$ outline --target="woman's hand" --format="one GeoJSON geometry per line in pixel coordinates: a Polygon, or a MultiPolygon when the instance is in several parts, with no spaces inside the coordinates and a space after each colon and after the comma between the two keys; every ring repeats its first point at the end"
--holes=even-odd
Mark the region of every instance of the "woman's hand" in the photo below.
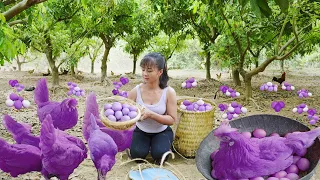
{"type": "Polygon", "coordinates": [[[146,108],[143,108],[142,112],[141,110],[141,118],[139,119],[143,120],[148,119],[152,119],[152,118],[155,113],[146,108]]]}

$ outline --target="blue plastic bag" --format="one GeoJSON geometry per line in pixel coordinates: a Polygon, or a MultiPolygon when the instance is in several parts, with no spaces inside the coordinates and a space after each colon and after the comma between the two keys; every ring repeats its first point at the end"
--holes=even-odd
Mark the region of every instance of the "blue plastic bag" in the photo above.
{"type": "MultiPolygon", "coordinates": [[[[153,179],[160,180],[180,180],[170,171],[165,169],[159,168],[149,168],[147,169],[143,169],[142,172],[142,176],[144,180],[155,180],[153,179]]],[[[131,170],[129,173],[129,178],[133,180],[142,180],[141,176],[139,171],[135,170],[131,170]]]]}

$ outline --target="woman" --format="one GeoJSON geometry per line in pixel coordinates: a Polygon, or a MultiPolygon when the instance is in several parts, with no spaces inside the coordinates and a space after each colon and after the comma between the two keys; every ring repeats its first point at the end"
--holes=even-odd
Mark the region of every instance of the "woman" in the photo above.
{"type": "Polygon", "coordinates": [[[173,139],[173,134],[172,129],[168,126],[174,124],[177,118],[177,108],[176,93],[174,89],[166,85],[169,79],[167,72],[167,68],[164,57],[158,53],[148,53],[141,61],[140,65],[142,69],[143,83],[137,86],[128,93],[128,98],[131,99],[146,108],[141,116],[142,121],[136,122],[136,127],[133,133],[132,142],[130,149],[130,154],[132,158],[140,158],[145,159],[149,152],[151,150],[151,155],[154,160],[159,163],[164,153],[170,150],[173,139]]]}

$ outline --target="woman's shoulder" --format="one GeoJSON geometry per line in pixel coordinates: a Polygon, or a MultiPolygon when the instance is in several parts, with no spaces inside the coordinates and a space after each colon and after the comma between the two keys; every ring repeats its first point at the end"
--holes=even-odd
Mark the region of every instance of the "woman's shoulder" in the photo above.
{"type": "Polygon", "coordinates": [[[167,95],[172,96],[176,96],[176,94],[175,89],[170,86],[167,86],[167,95]]]}

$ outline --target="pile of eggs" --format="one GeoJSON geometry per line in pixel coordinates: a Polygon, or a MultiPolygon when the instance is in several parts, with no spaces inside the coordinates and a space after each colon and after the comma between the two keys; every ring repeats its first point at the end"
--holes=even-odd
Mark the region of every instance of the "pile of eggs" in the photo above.
{"type": "Polygon", "coordinates": [[[285,103],[282,101],[273,101],[271,105],[271,106],[276,112],[280,112],[282,108],[283,109],[285,107],[285,103]]]}
{"type": "Polygon", "coordinates": [[[30,107],[31,104],[30,101],[26,100],[24,100],[24,98],[14,93],[11,93],[8,97],[6,101],[7,102],[5,102],[8,107],[13,107],[18,110],[23,109],[21,108],[26,108],[30,107]]]}
{"type": "Polygon", "coordinates": [[[104,115],[111,121],[117,122],[118,121],[127,121],[132,119],[136,117],[138,114],[137,108],[128,104],[123,104],[119,102],[113,102],[112,104],[108,104],[110,103],[104,105],[104,115]]]}
{"type": "Polygon", "coordinates": [[[308,90],[304,89],[302,89],[297,92],[297,93],[299,97],[299,98],[303,98],[310,97],[312,96],[312,92],[311,94],[308,90]]]}
{"type": "Polygon", "coordinates": [[[22,91],[24,89],[24,85],[18,83],[18,80],[9,80],[9,84],[11,87],[15,87],[17,91],[18,92],[22,91]]]}
{"type": "Polygon", "coordinates": [[[229,86],[220,86],[220,88],[221,92],[227,96],[231,96],[233,98],[241,96],[240,95],[240,93],[238,92],[235,91],[237,90],[232,90],[234,89],[227,87],[229,86]]]}
{"type": "Polygon", "coordinates": [[[113,82],[114,88],[116,88],[112,90],[113,95],[118,95],[126,98],[128,97],[128,93],[125,91],[121,91],[119,90],[122,86],[127,84],[128,82],[129,84],[129,79],[125,77],[120,77],[120,81],[118,83],[117,81],[113,82]]]}
{"type": "Polygon", "coordinates": [[[67,94],[69,95],[67,96],[71,96],[72,94],[79,97],[80,96],[85,96],[85,91],[83,90],[79,87],[78,86],[77,84],[72,82],[68,82],[67,84],[69,88],[69,90],[67,94]]]}
{"type": "Polygon", "coordinates": [[[288,91],[295,90],[295,87],[290,84],[287,82],[283,82],[282,87],[282,89],[288,91]]]}
{"type": "MultiPolygon", "coordinates": [[[[303,157],[307,154],[307,149],[304,149],[304,153],[299,155],[301,156],[295,155],[293,157],[293,163],[286,169],[270,175],[265,179],[268,180],[296,180],[300,179],[299,175],[298,175],[300,171],[302,172],[308,170],[310,166],[310,162],[307,158],[303,157]]],[[[250,132],[242,132],[241,134],[245,137],[249,139],[250,138],[257,138],[261,139],[266,137],[266,131],[258,128],[259,129],[255,129],[252,133],[250,132]]],[[[265,177],[256,177],[254,178],[250,178],[250,180],[264,180],[265,177]]],[[[217,152],[218,151],[214,151],[211,155],[210,157],[212,161],[212,165],[213,163],[214,157],[217,152]]],[[[281,136],[277,133],[273,133],[269,136],[276,136],[280,137],[281,136]]]]}
{"type": "Polygon", "coordinates": [[[296,111],[299,115],[300,114],[303,112],[307,112],[309,110],[307,105],[303,103],[298,105],[294,108],[293,109],[292,111],[295,113],[296,111]]]}
{"type": "Polygon", "coordinates": [[[309,122],[311,125],[315,125],[319,120],[319,116],[315,114],[317,113],[316,109],[311,109],[311,108],[307,111],[308,115],[309,122]]]}
{"type": "Polygon", "coordinates": [[[221,112],[225,112],[224,113],[222,116],[223,119],[233,120],[231,119],[236,118],[243,113],[243,114],[247,113],[247,108],[243,107],[242,105],[235,102],[232,102],[232,103],[228,105],[229,104],[219,104],[219,106],[218,106],[221,112]]]}
{"type": "Polygon", "coordinates": [[[197,80],[196,82],[195,77],[194,79],[193,77],[188,79],[180,85],[182,86],[180,87],[184,88],[189,89],[197,86],[197,80]]]}
{"type": "Polygon", "coordinates": [[[212,105],[208,103],[206,103],[201,99],[197,100],[196,102],[192,102],[188,100],[183,100],[185,101],[181,102],[180,107],[183,111],[184,110],[198,112],[203,112],[212,110],[212,105]]]}
{"type": "Polygon", "coordinates": [[[267,83],[260,86],[260,90],[263,91],[269,91],[270,92],[275,91],[275,93],[278,89],[278,86],[274,84],[271,83],[273,82],[267,82],[267,83]]]}

